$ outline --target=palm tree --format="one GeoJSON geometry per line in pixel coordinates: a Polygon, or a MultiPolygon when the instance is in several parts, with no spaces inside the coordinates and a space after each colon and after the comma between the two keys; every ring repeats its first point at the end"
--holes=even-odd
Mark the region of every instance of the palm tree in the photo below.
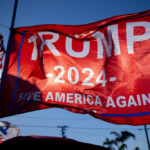
{"type": "Polygon", "coordinates": [[[117,142],[114,140],[109,140],[107,137],[104,143],[103,141],[103,145],[108,145],[106,146],[112,150],[116,150],[115,149],[113,145],[116,145],[117,147],[117,142]]]}
{"type": "Polygon", "coordinates": [[[117,137],[113,140],[109,140],[107,137],[106,140],[103,144],[103,145],[107,145],[110,147],[108,148],[113,148],[114,150],[114,146],[117,146],[118,150],[123,150],[127,149],[127,144],[126,146],[125,141],[129,139],[131,137],[135,139],[135,135],[127,131],[121,131],[121,133],[115,132],[114,131],[109,134],[113,134],[117,137]]]}
{"type": "Polygon", "coordinates": [[[136,147],[135,150],[140,150],[140,148],[138,147],[136,147]]]}

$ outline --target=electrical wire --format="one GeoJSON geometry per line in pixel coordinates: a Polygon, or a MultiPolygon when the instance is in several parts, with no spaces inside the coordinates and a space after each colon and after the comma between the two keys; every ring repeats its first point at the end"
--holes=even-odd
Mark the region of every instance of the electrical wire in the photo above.
{"type": "Polygon", "coordinates": [[[16,117],[29,119],[33,119],[46,120],[71,120],[69,121],[76,120],[87,120],[89,119],[85,119],[81,118],[83,119],[71,118],[56,118],[44,117],[46,118],[40,117],[35,117],[29,116],[31,117],[25,116],[14,116],[16,117]]]}
{"type": "MultiPolygon", "coordinates": [[[[76,129],[80,130],[78,129],[87,130],[116,130],[116,128],[98,128],[84,127],[71,127],[67,126],[68,129],[76,129]]],[[[58,125],[57,127],[53,126],[38,125],[27,125],[19,124],[15,126],[25,127],[29,127],[40,128],[58,128],[58,125]]],[[[126,128],[126,130],[140,130],[138,131],[143,130],[145,129],[139,128],[136,129],[132,128],[126,128]]],[[[146,128],[149,130],[150,130],[150,128],[146,128]]],[[[122,129],[121,127],[120,129],[122,129]]]]}
{"type": "Polygon", "coordinates": [[[0,24],[0,26],[2,26],[10,30],[10,27],[7,26],[3,24],[0,24]]]}

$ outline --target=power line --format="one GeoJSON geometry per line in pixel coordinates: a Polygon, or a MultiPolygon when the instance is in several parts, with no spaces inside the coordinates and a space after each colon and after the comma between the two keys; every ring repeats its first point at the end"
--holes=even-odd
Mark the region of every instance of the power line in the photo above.
{"type": "Polygon", "coordinates": [[[9,27],[3,24],[0,24],[0,26],[2,26],[8,29],[11,29],[9,27]]]}
{"type": "MultiPolygon", "coordinates": [[[[116,128],[95,128],[85,127],[71,127],[67,126],[68,129],[76,129],[91,130],[116,130],[116,128]]],[[[57,126],[53,126],[39,125],[26,125],[18,124],[17,126],[23,127],[27,127],[42,128],[60,128],[60,126],[55,127],[57,126]]],[[[126,130],[140,130],[138,131],[143,130],[145,129],[137,128],[138,129],[130,128],[126,128],[126,130]]],[[[149,130],[150,130],[150,128],[146,128],[149,130]]],[[[123,129],[121,128],[117,128],[118,129],[123,129]]]]}
{"type": "Polygon", "coordinates": [[[44,117],[39,117],[25,116],[14,116],[16,117],[29,119],[33,119],[46,120],[71,120],[69,121],[76,120],[88,120],[90,119],[86,119],[80,118],[82,119],[76,118],[52,118],[48,117],[42,118],[44,117]]]}
{"type": "Polygon", "coordinates": [[[41,128],[56,128],[58,127],[51,126],[39,125],[18,125],[20,124],[16,125],[17,126],[24,127],[28,127],[41,128]]]}

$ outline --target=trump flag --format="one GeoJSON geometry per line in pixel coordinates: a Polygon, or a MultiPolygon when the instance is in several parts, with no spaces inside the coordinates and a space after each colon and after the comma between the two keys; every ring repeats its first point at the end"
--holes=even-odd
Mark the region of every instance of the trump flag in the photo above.
{"type": "Polygon", "coordinates": [[[15,28],[12,33],[10,45],[7,52],[4,71],[2,77],[0,107],[0,117],[3,117],[13,115],[30,111],[55,107],[63,108],[76,113],[87,113],[95,117],[112,123],[121,124],[141,125],[150,123],[150,11],[146,11],[138,13],[119,16],[117,16],[93,23],[82,25],[41,25],[26,27],[15,28]]]}

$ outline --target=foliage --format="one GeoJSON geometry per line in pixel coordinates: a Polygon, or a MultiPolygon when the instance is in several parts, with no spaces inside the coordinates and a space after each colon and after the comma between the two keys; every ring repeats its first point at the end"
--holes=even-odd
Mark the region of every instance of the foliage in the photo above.
{"type": "MultiPolygon", "coordinates": [[[[116,150],[117,147],[117,150],[123,150],[127,149],[127,144],[125,143],[129,138],[133,138],[135,140],[136,138],[134,134],[130,132],[126,131],[121,131],[121,133],[116,132],[112,131],[114,132],[110,132],[110,134],[115,135],[115,138],[110,140],[111,139],[106,138],[106,139],[103,143],[103,145],[107,145],[107,147],[113,150],[116,150]]],[[[137,148],[136,146],[136,150],[139,150],[138,146],[137,148]]]]}

